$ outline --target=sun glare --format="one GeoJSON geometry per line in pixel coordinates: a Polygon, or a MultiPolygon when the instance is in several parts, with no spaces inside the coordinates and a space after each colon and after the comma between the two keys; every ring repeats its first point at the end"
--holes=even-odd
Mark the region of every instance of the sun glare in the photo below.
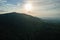
{"type": "Polygon", "coordinates": [[[32,10],[32,4],[28,3],[26,4],[25,4],[24,8],[25,6],[25,11],[29,12],[30,11],[32,10]]]}

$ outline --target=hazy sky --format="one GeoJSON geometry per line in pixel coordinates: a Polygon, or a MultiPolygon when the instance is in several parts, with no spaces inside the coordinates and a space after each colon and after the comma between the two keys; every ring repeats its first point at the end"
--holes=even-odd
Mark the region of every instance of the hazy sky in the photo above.
{"type": "Polygon", "coordinates": [[[23,12],[24,9],[23,8],[25,3],[29,2],[33,5],[32,12],[33,13],[38,16],[47,16],[54,17],[52,16],[56,17],[60,17],[60,0],[0,0],[0,13],[5,12],[14,12],[12,11],[19,12],[23,12]]]}

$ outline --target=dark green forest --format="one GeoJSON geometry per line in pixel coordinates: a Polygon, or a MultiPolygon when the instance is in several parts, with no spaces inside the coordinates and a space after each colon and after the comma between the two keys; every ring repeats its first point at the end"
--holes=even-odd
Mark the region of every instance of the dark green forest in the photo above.
{"type": "Polygon", "coordinates": [[[55,40],[60,39],[60,36],[59,38],[60,34],[60,24],[58,23],[48,23],[42,20],[42,18],[40,18],[34,17],[30,15],[28,15],[21,13],[11,12],[13,13],[0,14],[0,40],[46,40],[44,39],[49,40],[53,40],[57,39],[55,40]]]}

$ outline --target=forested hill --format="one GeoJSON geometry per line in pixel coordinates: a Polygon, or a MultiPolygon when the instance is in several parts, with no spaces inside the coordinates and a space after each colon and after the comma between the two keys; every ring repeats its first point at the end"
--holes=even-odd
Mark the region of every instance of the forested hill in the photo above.
{"type": "Polygon", "coordinates": [[[1,14],[0,17],[0,30],[1,34],[0,34],[2,37],[0,39],[13,40],[34,40],[47,39],[55,39],[56,37],[55,33],[56,34],[59,34],[60,32],[60,26],[59,28],[60,25],[52,24],[51,22],[51,24],[43,21],[43,20],[36,17],[33,17],[33,16],[20,13],[13,12],[11,13],[1,14]],[[48,37],[48,35],[49,35],[49,36],[48,37]]]}

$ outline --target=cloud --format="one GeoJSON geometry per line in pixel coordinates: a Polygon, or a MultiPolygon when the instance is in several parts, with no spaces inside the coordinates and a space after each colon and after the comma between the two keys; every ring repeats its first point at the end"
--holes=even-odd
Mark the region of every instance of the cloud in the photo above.
{"type": "Polygon", "coordinates": [[[0,11],[1,12],[5,12],[7,11],[1,10],[0,11]]]}
{"type": "Polygon", "coordinates": [[[7,0],[0,0],[0,3],[7,2],[7,0]]]}
{"type": "Polygon", "coordinates": [[[35,7],[37,6],[38,9],[38,7],[42,7],[46,10],[47,9],[53,9],[58,7],[59,5],[60,7],[60,3],[59,2],[60,0],[56,0],[58,1],[54,0],[34,0],[32,1],[35,7]]]}
{"type": "Polygon", "coordinates": [[[34,12],[36,12],[44,14],[44,13],[51,14],[51,15],[56,13],[56,14],[60,13],[59,9],[60,11],[60,0],[33,0],[31,1],[33,4],[34,8],[34,12]]]}
{"type": "Polygon", "coordinates": [[[0,0],[0,6],[6,3],[8,1],[4,0],[0,0]]]}
{"type": "Polygon", "coordinates": [[[33,10],[32,10],[34,13],[36,13],[37,15],[44,16],[45,15],[46,16],[46,15],[50,15],[51,16],[51,15],[54,15],[57,14],[58,15],[60,13],[60,0],[22,0],[21,2],[16,0],[16,1],[15,0],[11,0],[10,1],[9,0],[7,1],[7,0],[0,0],[0,9],[3,12],[3,11],[7,11],[7,12],[13,12],[14,10],[15,12],[23,12],[23,8],[24,6],[23,6],[26,2],[29,2],[32,3],[33,6],[33,10]],[[16,4],[13,3],[12,1],[15,1],[16,4]],[[16,1],[17,1],[17,2],[16,1]],[[38,14],[37,13],[38,13],[38,14]]]}
{"type": "Polygon", "coordinates": [[[16,5],[14,4],[10,4],[6,1],[8,0],[0,0],[0,9],[3,13],[3,11],[10,12],[17,11],[21,11],[22,9],[22,3],[17,3],[16,5]]]}
{"type": "Polygon", "coordinates": [[[24,3],[29,2],[31,2],[33,5],[34,11],[45,11],[50,10],[48,11],[52,10],[56,10],[57,8],[57,11],[60,7],[60,0],[26,0],[21,3],[17,2],[17,4],[16,5],[12,4],[7,4],[9,3],[5,4],[7,1],[8,0],[0,0],[1,4],[1,5],[0,9],[7,10],[8,11],[12,9],[16,9],[15,8],[19,10],[19,9],[23,9],[23,7],[24,3]],[[3,5],[3,3],[4,3],[4,4],[3,5]]]}

